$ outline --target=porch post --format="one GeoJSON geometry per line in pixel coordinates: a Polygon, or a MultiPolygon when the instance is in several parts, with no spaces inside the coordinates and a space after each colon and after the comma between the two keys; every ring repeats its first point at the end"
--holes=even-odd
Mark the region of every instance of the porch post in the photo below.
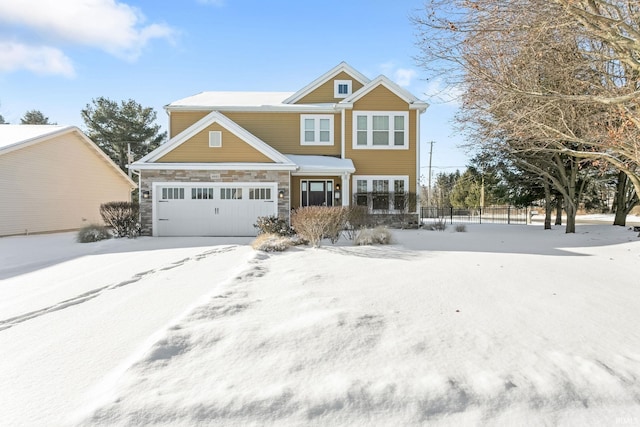
{"type": "Polygon", "coordinates": [[[346,174],[342,174],[341,178],[342,206],[350,206],[350,201],[351,197],[350,193],[350,181],[349,174],[345,173],[346,174]]]}

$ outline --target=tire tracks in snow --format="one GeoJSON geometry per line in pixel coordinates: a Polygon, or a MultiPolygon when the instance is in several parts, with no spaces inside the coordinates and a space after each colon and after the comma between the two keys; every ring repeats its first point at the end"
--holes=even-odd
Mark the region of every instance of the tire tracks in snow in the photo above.
{"type": "Polygon", "coordinates": [[[231,251],[235,249],[238,245],[233,245],[224,247],[208,250],[187,258],[153,269],[134,274],[132,277],[119,282],[99,287],[49,306],[5,319],[0,320],[0,332],[26,321],[36,318],[90,301],[102,295],[107,292],[121,288],[138,282],[144,278],[152,275],[183,266],[190,261],[199,261],[210,256],[231,251]]]}

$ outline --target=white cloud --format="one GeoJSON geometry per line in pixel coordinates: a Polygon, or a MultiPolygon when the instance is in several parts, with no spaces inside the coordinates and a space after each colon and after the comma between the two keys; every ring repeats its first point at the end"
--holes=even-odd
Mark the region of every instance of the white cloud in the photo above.
{"type": "Polygon", "coordinates": [[[175,31],[165,24],[153,24],[145,25],[145,18],[137,8],[112,0],[60,0],[53,2],[44,2],[40,0],[22,0],[13,2],[0,2],[0,21],[21,28],[26,28],[51,43],[62,42],[89,46],[101,49],[116,56],[132,60],[139,56],[143,47],[151,40],[161,38],[171,40],[175,31]]]}
{"type": "Polygon", "coordinates": [[[68,77],[72,77],[75,75],[74,68],[71,61],[63,52],[58,49],[46,46],[32,46],[15,42],[4,42],[0,41],[0,71],[14,71],[20,69],[26,69],[38,74],[43,74],[62,75],[68,77]]]}
{"type": "Polygon", "coordinates": [[[410,69],[398,68],[394,73],[394,80],[399,86],[406,87],[410,86],[414,77],[416,77],[417,73],[414,69],[410,69]]]}
{"type": "Polygon", "coordinates": [[[460,98],[463,94],[463,90],[460,86],[452,85],[448,85],[440,78],[429,81],[423,91],[423,93],[427,100],[436,101],[442,103],[450,103],[458,105],[460,104],[460,98]]]}
{"type": "Polygon", "coordinates": [[[402,68],[397,66],[393,61],[388,61],[390,62],[383,63],[379,65],[380,72],[390,78],[396,83],[401,86],[406,88],[411,86],[413,80],[418,74],[416,70],[409,68],[402,68]]]}

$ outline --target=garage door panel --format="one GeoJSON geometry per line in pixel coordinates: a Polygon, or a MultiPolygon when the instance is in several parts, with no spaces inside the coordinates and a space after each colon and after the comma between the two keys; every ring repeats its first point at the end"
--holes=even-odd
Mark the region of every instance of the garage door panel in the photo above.
{"type": "Polygon", "coordinates": [[[256,236],[256,230],[253,226],[259,216],[277,215],[277,201],[275,197],[277,187],[275,183],[194,183],[190,184],[170,184],[161,185],[153,192],[160,196],[155,202],[155,219],[156,235],[161,236],[256,236]],[[184,191],[176,190],[176,185],[180,185],[184,191]],[[177,196],[170,199],[166,196],[177,196]]]}

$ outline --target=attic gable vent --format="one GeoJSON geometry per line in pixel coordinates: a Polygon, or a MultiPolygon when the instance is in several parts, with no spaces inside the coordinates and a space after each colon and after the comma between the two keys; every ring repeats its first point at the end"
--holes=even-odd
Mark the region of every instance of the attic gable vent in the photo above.
{"type": "Polygon", "coordinates": [[[222,147],[222,132],[220,131],[210,131],[209,134],[209,147],[214,148],[218,148],[222,147]]]}

